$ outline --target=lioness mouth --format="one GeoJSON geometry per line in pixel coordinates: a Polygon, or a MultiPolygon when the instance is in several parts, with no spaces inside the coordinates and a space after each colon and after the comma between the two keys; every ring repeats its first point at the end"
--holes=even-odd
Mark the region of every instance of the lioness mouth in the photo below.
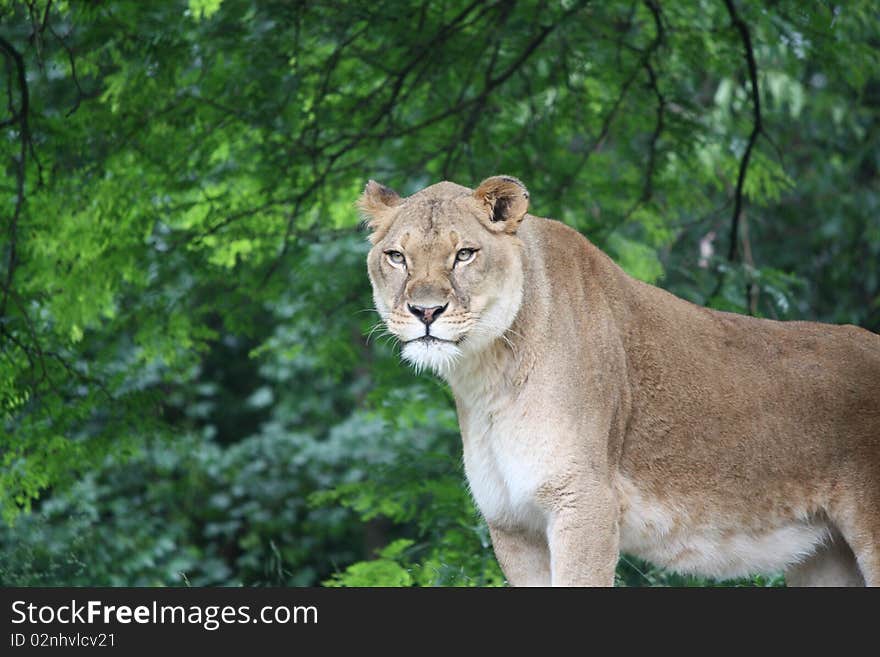
{"type": "Polygon", "coordinates": [[[418,338],[406,341],[402,344],[408,344],[418,342],[428,345],[435,343],[442,343],[457,344],[458,341],[451,340],[438,338],[434,336],[429,335],[425,335],[418,338]]]}

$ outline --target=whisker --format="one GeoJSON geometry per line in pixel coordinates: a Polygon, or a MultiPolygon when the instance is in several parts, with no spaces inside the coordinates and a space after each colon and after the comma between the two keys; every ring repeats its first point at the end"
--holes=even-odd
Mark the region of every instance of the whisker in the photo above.
{"type": "Polygon", "coordinates": [[[523,335],[515,331],[511,328],[507,328],[504,333],[511,333],[511,334],[524,340],[525,339],[523,335]]]}
{"type": "Polygon", "coordinates": [[[369,331],[366,337],[366,344],[369,344],[371,339],[377,331],[380,331],[379,338],[382,334],[382,331],[387,332],[387,328],[385,327],[384,323],[380,321],[373,325],[369,331]]]}
{"type": "Polygon", "coordinates": [[[496,338],[503,340],[518,359],[518,351],[517,347],[506,333],[510,333],[515,336],[524,339],[522,335],[510,328],[503,329],[502,327],[488,323],[479,318],[474,325],[470,332],[480,336],[490,336],[494,333],[496,338]]]}

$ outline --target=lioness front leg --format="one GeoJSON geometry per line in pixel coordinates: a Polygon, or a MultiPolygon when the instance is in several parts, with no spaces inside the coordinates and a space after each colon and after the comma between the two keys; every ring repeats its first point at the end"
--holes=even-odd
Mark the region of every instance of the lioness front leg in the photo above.
{"type": "Polygon", "coordinates": [[[542,535],[518,530],[509,530],[490,524],[489,528],[495,554],[509,584],[513,586],[549,586],[551,582],[550,573],[550,555],[546,537],[542,535]]]}
{"type": "Polygon", "coordinates": [[[607,491],[594,491],[581,494],[562,495],[550,517],[548,533],[551,561],[551,580],[553,586],[613,586],[616,566],[619,555],[619,537],[618,514],[613,495],[607,491]]]}

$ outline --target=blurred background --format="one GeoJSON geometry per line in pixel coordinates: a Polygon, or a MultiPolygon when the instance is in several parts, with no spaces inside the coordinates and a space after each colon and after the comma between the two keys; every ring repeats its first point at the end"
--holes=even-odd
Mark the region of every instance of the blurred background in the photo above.
{"type": "MultiPolygon", "coordinates": [[[[471,187],[494,173],[516,175],[530,188],[533,213],[573,225],[632,274],[701,305],[779,319],[808,319],[880,329],[880,22],[876,3],[727,0],[323,2],[224,0],[97,2],[0,0],[0,511],[0,585],[494,585],[503,583],[485,528],[466,493],[453,400],[442,380],[414,374],[398,361],[396,344],[367,337],[376,323],[364,261],[368,246],[353,204],[369,177],[407,194],[445,178],[471,187]]],[[[625,555],[618,570],[620,585],[711,585],[716,582],[672,575],[625,555]]],[[[763,577],[737,584],[779,585],[782,577],[763,577]]]]}

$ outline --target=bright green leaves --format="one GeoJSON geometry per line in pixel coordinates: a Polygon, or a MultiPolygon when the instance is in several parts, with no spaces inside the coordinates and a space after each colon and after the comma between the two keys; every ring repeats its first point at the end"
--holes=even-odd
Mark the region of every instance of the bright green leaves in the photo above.
{"type": "Polygon", "coordinates": [[[3,455],[0,461],[0,490],[5,492],[0,498],[2,502],[2,518],[4,522],[11,523],[17,514],[18,509],[30,510],[32,501],[38,498],[44,489],[57,482],[64,479],[65,464],[78,462],[81,456],[82,445],[48,431],[38,442],[28,446],[27,441],[21,440],[14,442],[2,441],[3,455]],[[6,491],[12,492],[10,500],[6,491]]]}
{"type": "Polygon", "coordinates": [[[471,552],[475,546],[459,541],[461,534],[449,534],[441,537],[438,544],[441,548],[416,543],[408,539],[398,539],[378,551],[377,558],[352,564],[343,572],[336,573],[323,585],[337,587],[390,586],[394,587],[417,586],[501,586],[505,581],[497,564],[471,552]],[[477,570],[482,565],[483,571],[477,570]]]}
{"type": "Polygon", "coordinates": [[[747,176],[744,183],[743,190],[745,196],[752,201],[762,204],[777,203],[783,198],[784,194],[794,189],[794,181],[788,176],[779,162],[758,151],[751,160],[747,176]]]}
{"type": "Polygon", "coordinates": [[[222,0],[188,0],[189,12],[195,20],[209,19],[219,10],[222,2],[222,0]]]}
{"type": "Polygon", "coordinates": [[[649,283],[657,283],[663,274],[663,267],[654,249],[647,245],[627,238],[615,232],[607,239],[607,245],[616,262],[630,275],[649,283]]]}
{"type": "Polygon", "coordinates": [[[358,562],[348,567],[344,573],[337,574],[324,584],[331,586],[344,586],[357,587],[380,586],[403,587],[412,585],[413,579],[408,569],[397,562],[414,542],[408,539],[398,539],[379,551],[379,558],[369,561],[358,562]]]}

